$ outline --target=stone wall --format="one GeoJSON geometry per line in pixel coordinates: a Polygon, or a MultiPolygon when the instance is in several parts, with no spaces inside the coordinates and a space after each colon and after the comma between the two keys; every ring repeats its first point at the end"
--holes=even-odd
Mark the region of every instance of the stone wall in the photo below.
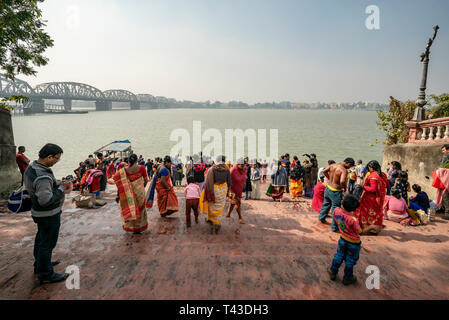
{"type": "Polygon", "coordinates": [[[16,147],[14,144],[11,116],[9,112],[4,110],[0,109],[0,198],[7,196],[16,188],[21,185],[21,176],[15,160],[16,151],[16,147]]]}
{"type": "MultiPolygon", "coordinates": [[[[410,185],[419,184],[426,193],[428,194],[429,198],[434,200],[436,196],[436,189],[431,186],[432,182],[432,172],[439,168],[442,156],[441,147],[446,143],[440,143],[419,144],[411,143],[401,144],[384,147],[383,156],[382,170],[386,170],[389,166],[388,164],[393,161],[397,161],[401,163],[403,170],[408,170],[409,181],[410,185]]],[[[409,195],[409,197],[416,194],[412,191],[409,195]]]]}

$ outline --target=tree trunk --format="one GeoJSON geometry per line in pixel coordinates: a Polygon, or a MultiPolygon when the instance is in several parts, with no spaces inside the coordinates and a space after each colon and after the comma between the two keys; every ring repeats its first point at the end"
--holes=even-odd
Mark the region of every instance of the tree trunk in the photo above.
{"type": "Polygon", "coordinates": [[[16,147],[14,144],[14,137],[13,133],[11,115],[10,111],[4,109],[0,109],[0,197],[4,197],[8,195],[21,184],[21,176],[15,159],[16,153],[16,147]]]}

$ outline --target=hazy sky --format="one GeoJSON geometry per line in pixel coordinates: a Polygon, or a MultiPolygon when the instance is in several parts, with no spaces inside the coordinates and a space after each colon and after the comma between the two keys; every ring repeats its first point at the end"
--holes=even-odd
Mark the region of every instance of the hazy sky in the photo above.
{"type": "Polygon", "coordinates": [[[427,93],[449,92],[449,0],[309,0],[305,1],[225,0],[126,0],[47,0],[41,5],[44,17],[48,21],[47,30],[56,44],[46,52],[51,62],[39,70],[37,77],[18,76],[33,86],[39,83],[58,81],[73,81],[86,83],[101,89],[126,89],[136,93],[145,93],[182,100],[205,101],[222,101],[239,100],[249,103],[269,101],[326,102],[372,101],[387,102],[390,95],[400,99],[417,99],[422,69],[419,56],[424,50],[427,40],[433,33],[433,26],[439,23],[440,31],[432,49],[427,93]],[[380,10],[380,30],[368,30],[365,25],[367,5],[377,5],[380,10]]]}

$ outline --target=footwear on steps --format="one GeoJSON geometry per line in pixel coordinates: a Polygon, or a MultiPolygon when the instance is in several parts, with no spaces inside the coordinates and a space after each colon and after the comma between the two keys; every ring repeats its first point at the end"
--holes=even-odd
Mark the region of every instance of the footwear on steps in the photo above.
{"type": "Polygon", "coordinates": [[[51,276],[47,277],[41,277],[39,278],[40,284],[53,283],[59,282],[63,281],[68,278],[69,274],[67,273],[62,274],[54,273],[51,276]]]}

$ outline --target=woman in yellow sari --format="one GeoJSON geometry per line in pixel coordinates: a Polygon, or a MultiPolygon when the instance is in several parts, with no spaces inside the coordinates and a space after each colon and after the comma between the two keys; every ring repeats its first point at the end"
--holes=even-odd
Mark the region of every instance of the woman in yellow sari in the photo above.
{"type": "Polygon", "coordinates": [[[305,170],[295,155],[295,166],[292,168],[290,176],[291,177],[290,184],[290,194],[293,199],[296,199],[303,195],[303,184],[302,180],[305,174],[305,170]]]}
{"type": "Polygon", "coordinates": [[[149,197],[146,206],[148,207],[152,207],[154,198],[154,192],[157,191],[157,203],[158,207],[161,217],[165,217],[171,215],[179,210],[178,204],[178,200],[172,184],[170,172],[172,161],[170,156],[165,156],[163,162],[157,169],[154,176],[149,197]]]}
{"type": "Polygon", "coordinates": [[[145,205],[145,188],[148,182],[148,179],[145,167],[137,164],[137,155],[134,154],[129,157],[129,166],[120,169],[114,174],[113,179],[117,187],[117,193],[116,201],[120,203],[122,220],[123,222],[123,229],[128,232],[132,232],[135,234],[139,234],[147,229],[148,225],[147,216],[145,205]]]}
{"type": "Polygon", "coordinates": [[[215,232],[217,234],[220,228],[223,211],[229,191],[231,183],[231,177],[230,172],[227,166],[224,162],[226,157],[220,156],[216,160],[216,162],[207,172],[204,186],[200,200],[200,210],[203,214],[207,214],[207,221],[211,226],[211,233],[215,232]]]}

